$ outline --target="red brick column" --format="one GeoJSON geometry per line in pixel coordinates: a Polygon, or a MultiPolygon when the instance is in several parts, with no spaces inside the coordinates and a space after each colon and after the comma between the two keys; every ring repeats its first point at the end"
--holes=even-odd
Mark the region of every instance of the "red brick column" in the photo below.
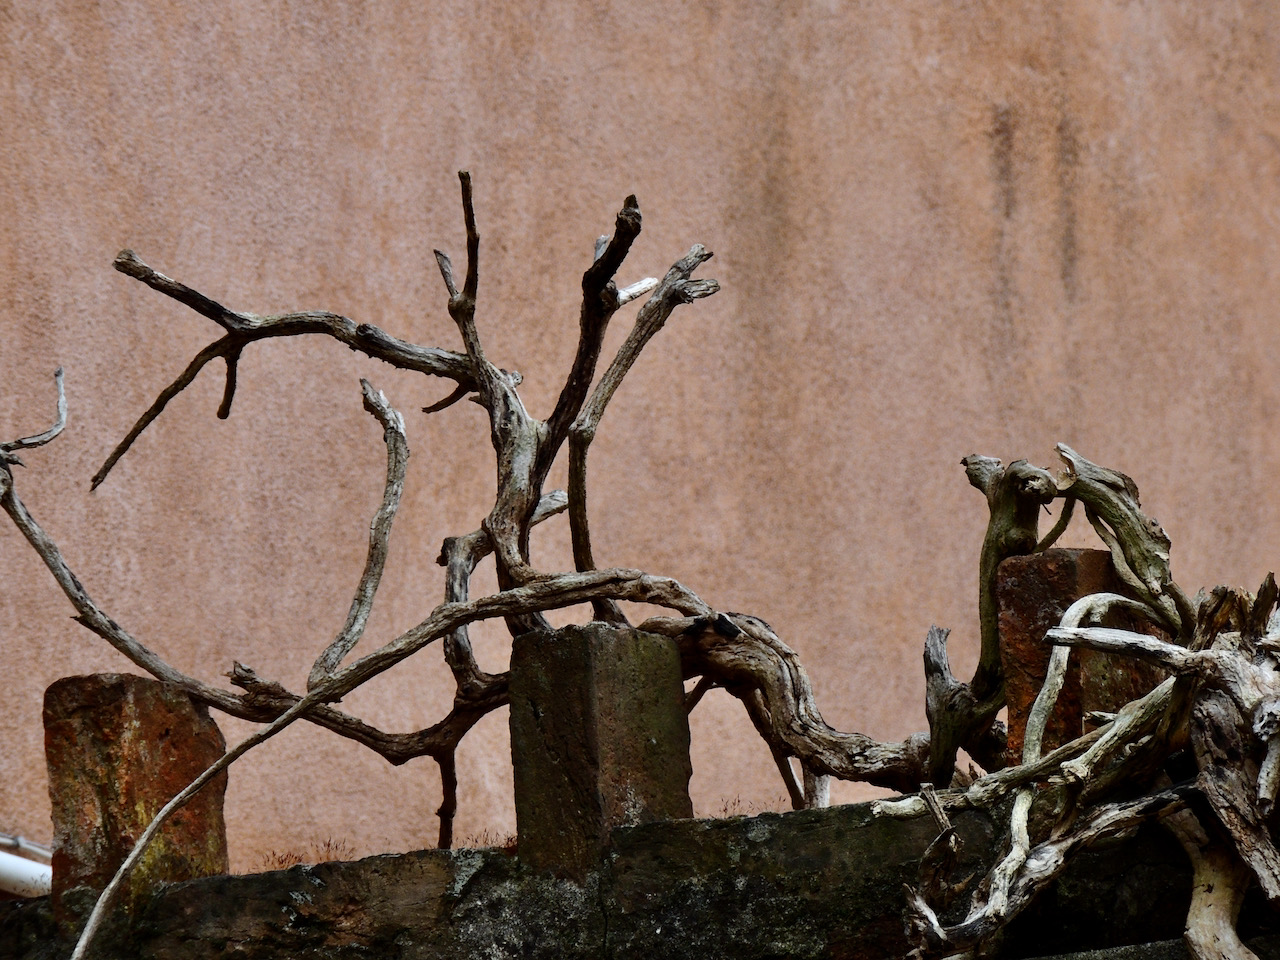
{"type": "MultiPolygon", "coordinates": [[[[205,708],[171,685],[132,675],[104,674],[64,678],[47,688],[44,704],[45,741],[54,832],[52,899],[59,923],[74,926],[87,912],[155,814],[171,798],[223,754],[226,742],[205,708]]],[[[228,872],[223,806],[226,778],[224,773],[171,818],[134,871],[123,902],[132,908],[157,884],[228,872]]]]}
{"type": "MultiPolygon", "coordinates": [[[[1039,554],[1007,558],[998,569],[996,592],[1002,662],[1006,679],[1010,763],[1020,762],[1027,715],[1043,684],[1052,647],[1044,642],[1045,632],[1058,625],[1063,614],[1076,599],[1097,592],[1127,593],[1116,575],[1108,551],[1080,549],[1051,549],[1039,554]]],[[[1133,659],[1077,649],[1072,654],[1066,681],[1047,728],[1043,745],[1046,752],[1083,734],[1085,715],[1091,711],[1112,712],[1156,686],[1165,676],[1159,669],[1133,659]]],[[[1117,618],[1113,625],[1134,629],[1134,624],[1117,618]]]]}

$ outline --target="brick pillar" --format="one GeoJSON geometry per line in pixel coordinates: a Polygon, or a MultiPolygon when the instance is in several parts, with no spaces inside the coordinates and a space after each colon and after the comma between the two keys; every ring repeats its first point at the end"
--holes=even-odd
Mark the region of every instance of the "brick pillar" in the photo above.
{"type": "Polygon", "coordinates": [[[689,734],[679,654],[673,640],[601,622],[536,633],[515,639],[511,657],[510,715],[519,857],[531,866],[579,876],[598,863],[613,827],[691,816],[689,734]]]}
{"type": "MultiPolygon", "coordinates": [[[[1108,551],[1076,549],[1051,549],[1039,554],[1008,558],[999,566],[996,590],[1002,661],[1006,679],[1010,763],[1020,763],[1027,716],[1044,682],[1051,646],[1044,642],[1045,633],[1059,623],[1067,608],[1077,599],[1096,592],[1128,593],[1116,575],[1108,551]]],[[[1072,654],[1065,683],[1046,730],[1043,747],[1046,752],[1083,734],[1085,715],[1091,711],[1115,712],[1128,701],[1144,694],[1163,680],[1165,674],[1158,668],[1130,658],[1077,649],[1072,654]]],[[[1107,622],[1118,627],[1157,632],[1121,616],[1107,622]]]]}
{"type": "MultiPolygon", "coordinates": [[[[103,674],[59,679],[47,689],[44,702],[45,740],[54,833],[52,901],[56,918],[64,928],[81,922],[151,819],[165,803],[223,754],[226,741],[206,710],[172,685],[132,675],[103,674]]],[[[223,773],[169,820],[131,875],[130,889],[121,902],[131,909],[159,884],[228,872],[223,806],[226,777],[223,773]]]]}

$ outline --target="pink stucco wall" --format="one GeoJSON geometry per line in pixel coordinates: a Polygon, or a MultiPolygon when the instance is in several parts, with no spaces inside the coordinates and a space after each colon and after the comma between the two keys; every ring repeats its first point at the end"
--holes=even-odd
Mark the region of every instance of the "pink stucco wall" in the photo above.
{"type": "MultiPolygon", "coordinates": [[[[255,345],[245,355],[232,419],[215,420],[221,377],[208,373],[177,400],[92,496],[87,478],[159,390],[215,332],[212,325],[109,268],[120,247],[236,308],[259,312],[321,306],[426,344],[458,346],[430,249],[462,250],[455,170],[473,171],[483,243],[480,325],[492,358],[524,372],[526,403],[545,416],[573,352],[578,277],[627,192],[639,194],[646,225],[621,279],[659,274],[695,240],[710,247],[721,294],[680,311],[630,376],[592,449],[593,523],[597,560],[676,576],[718,607],[762,615],[803,654],[830,722],[894,740],[923,727],[920,645],[931,622],[952,626],[958,670],[971,669],[976,649],[976,566],[985,508],[958,465],[972,451],[1050,464],[1056,440],[1133,475],[1174,541],[1174,575],[1186,586],[1257,582],[1280,558],[1275,314],[1280,282],[1280,13],[1268,2],[862,3],[428,3],[0,3],[0,435],[39,430],[50,416],[53,367],[66,365],[72,419],[64,438],[29,458],[18,489],[105,608],[179,667],[214,682],[237,659],[295,688],[345,616],[383,474],[380,432],[360,407],[358,377],[367,375],[406,413],[414,457],[370,642],[416,623],[440,598],[439,541],[475,527],[492,497],[493,469],[482,411],[466,403],[429,418],[415,411],[445,390],[315,339],[255,345]]],[[[356,854],[430,844],[439,786],[430,760],[397,767],[319,730],[296,728],[234,769],[227,803],[234,866],[253,870],[266,852],[337,838],[356,854]]],[[[44,687],[59,675],[126,668],[123,660],[68,619],[70,608],[25,542],[0,524],[0,626],[7,673],[0,709],[0,830],[48,838],[39,706],[44,687]]],[[[700,814],[782,802],[770,761],[731,700],[715,693],[694,713],[695,804],[700,814]]],[[[512,830],[505,715],[495,715],[463,745],[461,837],[512,830]]],[[[431,649],[346,702],[379,726],[409,730],[439,717],[451,691],[438,651],[431,649]]],[[[570,565],[566,524],[552,521],[536,535],[535,560],[548,569],[570,565]]],[[[478,630],[485,665],[503,665],[501,632],[478,630]]]]}

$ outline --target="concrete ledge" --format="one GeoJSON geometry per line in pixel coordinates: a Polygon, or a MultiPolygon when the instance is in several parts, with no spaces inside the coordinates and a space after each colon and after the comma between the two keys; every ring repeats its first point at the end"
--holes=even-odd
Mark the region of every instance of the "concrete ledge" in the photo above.
{"type": "MultiPolygon", "coordinates": [[[[929,820],[896,821],[872,818],[868,804],[732,819],[659,822],[614,830],[611,848],[584,878],[576,880],[533,869],[499,850],[427,851],[300,867],[267,874],[202,878],[164,888],[131,924],[102,943],[102,955],[155,960],[273,960],[303,956],[316,960],[501,960],[519,958],[579,960],[655,960],[661,958],[711,960],[882,960],[904,954],[902,883],[915,883],[918,860],[935,833],[929,820]]],[[[1094,948],[1136,939],[1163,940],[1179,937],[1191,878],[1183,855],[1171,839],[1157,830],[1085,855],[1029,912],[1011,926],[997,956],[1005,960],[1046,955],[1046,948],[1094,948]]],[[[68,951],[42,941],[41,900],[0,906],[0,960],[55,960],[68,951]]],[[[995,829],[985,814],[965,813],[956,822],[966,845],[964,871],[980,870],[994,855],[995,829]]]]}
{"type": "MultiPolygon", "coordinates": [[[[1038,958],[1036,960],[1188,960],[1189,954],[1181,939],[1125,946],[1038,958]]],[[[1246,945],[1262,960],[1280,960],[1280,936],[1267,936],[1247,940],[1246,945]]]]}

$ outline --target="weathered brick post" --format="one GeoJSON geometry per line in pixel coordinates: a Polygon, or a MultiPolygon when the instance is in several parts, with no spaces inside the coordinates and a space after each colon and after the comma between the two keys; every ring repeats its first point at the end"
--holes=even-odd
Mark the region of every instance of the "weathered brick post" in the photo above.
{"type": "MultiPolygon", "coordinates": [[[[77,927],[133,846],[134,842],[163,805],[223,754],[226,742],[205,708],[171,685],[134,675],[101,674],[63,678],[47,688],[44,704],[45,740],[54,833],[52,900],[56,919],[64,929],[77,927]]],[[[228,864],[223,808],[225,773],[171,818],[134,871],[121,902],[129,910],[160,884],[227,872],[228,864]]]]}
{"type": "Polygon", "coordinates": [[[688,785],[691,774],[688,719],[684,704],[680,659],[674,640],[600,622],[518,637],[513,644],[510,680],[510,717],[519,857],[532,866],[578,877],[597,864],[613,827],[692,816],[688,785]]]}
{"type": "MultiPolygon", "coordinates": [[[[1057,625],[1070,604],[1084,596],[1099,592],[1128,593],[1116,574],[1108,551],[1081,549],[1050,549],[1042,553],[1008,558],[999,565],[996,590],[1002,661],[1006,682],[1010,763],[1020,762],[1027,716],[1044,682],[1051,646],[1043,641],[1046,632],[1057,625]]],[[[1133,659],[1081,649],[1073,650],[1065,683],[1043,738],[1045,752],[1083,734],[1085,718],[1090,711],[1112,712],[1155,687],[1166,676],[1159,668],[1133,659]]],[[[1117,619],[1113,625],[1146,630],[1128,622],[1117,619]]]]}

